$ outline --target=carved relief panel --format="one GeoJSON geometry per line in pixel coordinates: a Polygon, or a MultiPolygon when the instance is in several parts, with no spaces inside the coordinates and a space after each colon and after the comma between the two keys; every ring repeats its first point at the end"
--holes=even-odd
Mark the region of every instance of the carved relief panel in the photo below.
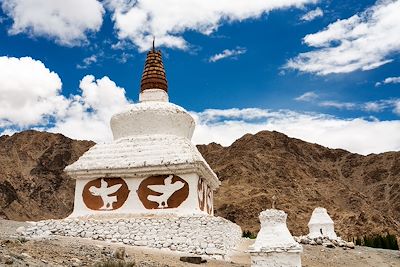
{"type": "Polygon", "coordinates": [[[124,204],[127,199],[130,192],[126,183],[123,179],[119,178],[99,178],[88,182],[84,187],[82,194],[83,201],[88,208],[94,210],[114,210],[120,208],[124,204]]]}
{"type": "Polygon", "coordinates": [[[209,214],[213,214],[213,192],[211,189],[201,177],[200,179],[199,177],[197,189],[198,187],[198,201],[200,210],[205,211],[209,214]]]}

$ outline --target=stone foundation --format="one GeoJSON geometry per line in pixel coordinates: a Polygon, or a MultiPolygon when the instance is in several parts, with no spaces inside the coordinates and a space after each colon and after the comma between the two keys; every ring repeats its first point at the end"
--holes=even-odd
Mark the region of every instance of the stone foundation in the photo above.
{"type": "Polygon", "coordinates": [[[282,251],[278,252],[273,251],[269,252],[251,252],[251,267],[280,267],[284,266],[285,267],[301,267],[301,250],[290,252],[285,251],[282,254],[282,251]]]}
{"type": "Polygon", "coordinates": [[[105,218],[101,219],[76,219],[48,220],[35,222],[29,227],[25,229],[19,229],[20,234],[25,237],[29,238],[53,236],[63,236],[87,238],[119,243],[136,246],[144,246],[149,248],[168,249],[172,251],[176,251],[200,255],[207,255],[214,258],[224,259],[228,259],[229,254],[236,245],[240,242],[242,232],[239,226],[223,218],[204,215],[180,217],[171,215],[170,217],[130,217],[115,219],[109,219],[105,218]]]}

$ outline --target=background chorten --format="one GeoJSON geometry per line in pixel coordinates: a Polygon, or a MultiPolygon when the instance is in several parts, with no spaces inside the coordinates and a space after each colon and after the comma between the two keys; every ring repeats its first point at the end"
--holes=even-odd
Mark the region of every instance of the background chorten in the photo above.
{"type": "Polygon", "coordinates": [[[327,237],[330,239],[337,239],[337,236],[334,230],[334,223],[333,221],[328,214],[326,209],[321,207],[316,207],[318,208],[315,208],[311,216],[309,223],[308,222],[309,232],[308,237],[311,238],[323,237],[327,237]]]}

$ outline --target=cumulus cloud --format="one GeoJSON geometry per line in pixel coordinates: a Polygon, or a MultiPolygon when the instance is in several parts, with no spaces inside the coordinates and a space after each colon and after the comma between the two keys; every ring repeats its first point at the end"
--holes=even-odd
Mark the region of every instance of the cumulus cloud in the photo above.
{"type": "Polygon", "coordinates": [[[99,141],[111,140],[112,134],[109,126],[109,122],[112,115],[120,111],[128,106],[130,102],[126,98],[124,89],[118,86],[106,76],[96,80],[94,76],[88,75],[81,80],[79,87],[82,94],[71,97],[69,106],[63,117],[57,117],[54,126],[46,129],[52,132],[60,132],[72,138],[81,139],[89,139],[99,141]]]}
{"type": "Polygon", "coordinates": [[[30,125],[44,123],[52,116],[61,116],[68,103],[60,94],[62,83],[57,73],[49,70],[41,61],[35,60],[29,57],[18,58],[2,56],[0,59],[0,127],[12,125],[19,127],[24,127],[30,125]]]}
{"type": "Polygon", "coordinates": [[[198,124],[193,137],[194,142],[201,144],[212,142],[216,142],[226,146],[247,133],[256,133],[262,130],[274,130],[287,134],[288,136],[298,138],[309,142],[316,143],[332,148],[342,148],[354,152],[362,154],[377,153],[388,151],[396,151],[400,150],[400,120],[386,121],[382,121],[376,120],[372,121],[361,118],[347,119],[343,119],[323,114],[307,113],[302,113],[284,110],[274,111],[262,109],[233,109],[224,111],[218,110],[207,110],[193,114],[198,124]],[[253,112],[258,113],[256,121],[253,116],[248,117],[245,115],[253,112]],[[229,116],[223,116],[224,113],[229,114],[229,116]]]}
{"type": "Polygon", "coordinates": [[[3,0],[1,5],[4,13],[12,19],[13,23],[8,33],[12,34],[27,33],[34,36],[42,36],[54,39],[60,44],[70,46],[79,44],[85,41],[87,32],[95,32],[99,30],[102,24],[103,19],[103,15],[105,11],[102,4],[96,0],[50,0],[3,0]]]}
{"type": "Polygon", "coordinates": [[[316,100],[319,96],[314,92],[310,91],[311,92],[307,92],[295,98],[296,101],[300,101],[309,102],[316,100]]]}
{"type": "Polygon", "coordinates": [[[329,25],[322,31],[312,34],[308,34],[303,38],[303,42],[309,46],[316,48],[313,51],[302,53],[287,62],[285,68],[295,69],[304,72],[315,73],[319,75],[325,75],[333,73],[346,73],[358,70],[370,70],[391,62],[393,55],[400,52],[400,15],[400,1],[396,0],[387,0],[383,1],[379,1],[373,6],[361,13],[353,16],[347,19],[339,20],[329,25]]]}
{"type": "Polygon", "coordinates": [[[381,85],[384,84],[395,84],[400,83],[400,77],[389,77],[385,79],[381,82],[377,82],[375,85],[376,87],[381,85]]]}
{"type": "Polygon", "coordinates": [[[209,62],[216,62],[222,59],[229,58],[235,58],[239,55],[246,53],[246,49],[244,48],[238,47],[235,49],[231,49],[233,50],[227,49],[223,50],[222,52],[214,55],[209,58],[209,62]]]}
{"type": "Polygon", "coordinates": [[[254,0],[250,1],[238,0],[221,0],[217,1],[209,0],[187,0],[183,1],[173,0],[139,0],[135,1],[125,0],[107,0],[106,2],[109,9],[114,12],[112,18],[115,23],[115,27],[121,40],[127,39],[131,41],[142,51],[146,50],[151,47],[153,36],[155,36],[157,45],[162,46],[181,49],[187,49],[188,45],[187,41],[183,38],[182,34],[187,31],[194,31],[208,35],[216,31],[221,24],[225,22],[229,22],[240,21],[251,18],[257,18],[270,11],[280,9],[295,7],[302,7],[306,4],[318,2],[315,0],[287,0],[283,1],[263,0],[254,0]]]}
{"type": "Polygon", "coordinates": [[[308,12],[301,17],[301,20],[306,21],[311,21],[319,17],[322,17],[324,14],[322,9],[318,7],[318,8],[315,9],[308,12]]]}
{"type": "Polygon", "coordinates": [[[0,113],[0,125],[4,134],[23,129],[32,128],[62,133],[73,138],[103,141],[111,138],[109,122],[111,116],[120,110],[126,108],[130,101],[126,99],[124,89],[118,86],[106,76],[97,80],[91,75],[84,76],[79,85],[79,93],[68,98],[62,95],[62,83],[57,73],[51,71],[40,61],[29,57],[19,58],[0,57],[0,113]]]}

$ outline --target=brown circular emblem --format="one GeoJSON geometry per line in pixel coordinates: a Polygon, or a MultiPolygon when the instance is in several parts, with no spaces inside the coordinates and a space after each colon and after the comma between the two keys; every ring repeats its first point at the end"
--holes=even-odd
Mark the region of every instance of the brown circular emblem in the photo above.
{"type": "Polygon", "coordinates": [[[137,191],[140,200],[146,209],[154,209],[177,208],[185,201],[189,194],[189,186],[187,182],[179,176],[173,175],[160,175],[156,176],[152,176],[145,179],[141,182],[137,191]]]}
{"type": "Polygon", "coordinates": [[[119,178],[99,178],[88,182],[85,186],[82,193],[83,200],[85,204],[89,209],[96,210],[114,210],[120,208],[125,202],[130,192],[126,183],[123,179],[119,178]]]}

